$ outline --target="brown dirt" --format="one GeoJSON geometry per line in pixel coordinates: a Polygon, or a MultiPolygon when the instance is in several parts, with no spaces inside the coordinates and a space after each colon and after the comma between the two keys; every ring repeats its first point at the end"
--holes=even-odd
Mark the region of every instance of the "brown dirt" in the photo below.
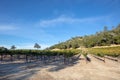
{"type": "Polygon", "coordinates": [[[106,62],[101,61],[95,58],[90,55],[89,56],[91,60],[90,62],[86,62],[86,61],[83,56],[80,56],[80,60],[79,60],[75,63],[71,65],[61,65],[56,63],[55,65],[45,65],[40,62],[26,64],[24,63],[4,64],[0,64],[0,79],[3,80],[3,79],[6,80],[120,80],[120,63],[110,60],[106,59],[106,62]]]}
{"type": "Polygon", "coordinates": [[[47,80],[119,80],[120,78],[120,64],[116,62],[110,60],[106,60],[106,63],[103,62],[96,59],[91,56],[89,57],[92,59],[91,62],[87,62],[87,64],[85,60],[80,60],[78,61],[79,63],[73,66],[69,67],[68,67],[59,71],[49,72],[49,70],[48,72],[49,68],[44,69],[43,72],[41,71],[31,77],[30,80],[39,80],[38,76],[41,77],[45,77],[47,75],[43,76],[43,75],[41,76],[41,74],[45,74],[48,73],[46,74],[50,76],[51,77],[47,80]]]}

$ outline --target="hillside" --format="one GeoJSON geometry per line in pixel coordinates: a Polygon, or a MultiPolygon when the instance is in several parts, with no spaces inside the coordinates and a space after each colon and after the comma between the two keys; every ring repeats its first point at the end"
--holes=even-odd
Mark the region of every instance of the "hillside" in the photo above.
{"type": "Polygon", "coordinates": [[[74,37],[64,42],[62,42],[58,44],[56,44],[50,47],[49,49],[56,49],[54,48],[63,49],[68,49],[73,48],[73,49],[81,47],[87,47],[88,49],[88,47],[103,46],[109,46],[113,44],[115,45],[119,45],[120,43],[120,23],[119,25],[112,29],[113,30],[109,30],[108,31],[107,26],[105,26],[103,31],[100,32],[96,32],[96,34],[90,35],[80,36],[74,37]]]}

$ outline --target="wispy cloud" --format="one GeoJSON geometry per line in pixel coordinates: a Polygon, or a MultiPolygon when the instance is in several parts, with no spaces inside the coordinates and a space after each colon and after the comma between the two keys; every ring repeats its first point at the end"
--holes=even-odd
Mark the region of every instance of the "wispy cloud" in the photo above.
{"type": "Polygon", "coordinates": [[[92,23],[100,20],[104,18],[105,16],[96,17],[84,18],[78,18],[70,17],[62,15],[62,16],[57,17],[57,18],[46,20],[42,20],[39,22],[39,26],[44,27],[53,26],[64,23],[68,24],[81,23],[92,23]]]}
{"type": "Polygon", "coordinates": [[[9,31],[19,29],[17,27],[10,25],[0,25],[0,31],[9,31]]]}

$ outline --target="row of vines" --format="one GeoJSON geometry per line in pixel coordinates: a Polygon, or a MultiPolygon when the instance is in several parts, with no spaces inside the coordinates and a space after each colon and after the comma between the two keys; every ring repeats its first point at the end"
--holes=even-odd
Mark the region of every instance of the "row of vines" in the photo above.
{"type": "Polygon", "coordinates": [[[119,57],[120,55],[120,47],[119,46],[117,47],[113,47],[99,48],[89,48],[88,51],[89,53],[102,57],[106,56],[105,55],[113,57],[119,57]]]}
{"type": "Polygon", "coordinates": [[[43,50],[11,50],[1,49],[0,52],[0,60],[1,62],[6,61],[19,61],[21,60],[27,62],[37,61],[41,61],[45,63],[55,62],[56,61],[64,63],[68,63],[72,62],[75,58],[75,55],[79,54],[81,51],[79,50],[63,50],[57,51],[43,50]]]}
{"type": "Polygon", "coordinates": [[[105,62],[105,60],[106,58],[111,60],[118,61],[120,60],[120,46],[116,46],[118,47],[113,47],[99,48],[90,48],[89,47],[88,52],[94,56],[96,58],[101,60],[105,62]]]}

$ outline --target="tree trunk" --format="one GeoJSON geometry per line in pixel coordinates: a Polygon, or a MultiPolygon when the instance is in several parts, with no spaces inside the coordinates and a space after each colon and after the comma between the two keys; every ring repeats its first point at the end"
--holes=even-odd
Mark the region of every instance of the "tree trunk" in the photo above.
{"type": "Polygon", "coordinates": [[[1,61],[3,61],[3,54],[1,54],[1,61]]]}

